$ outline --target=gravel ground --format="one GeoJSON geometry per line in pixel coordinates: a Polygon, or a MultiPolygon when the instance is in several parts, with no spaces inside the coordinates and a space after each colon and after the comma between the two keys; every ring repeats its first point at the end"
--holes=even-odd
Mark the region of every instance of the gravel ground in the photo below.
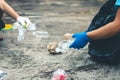
{"type": "MultiPolygon", "coordinates": [[[[34,31],[30,31],[26,32],[24,42],[21,44],[18,43],[17,38],[18,32],[17,30],[1,31],[0,34],[4,36],[4,41],[0,42],[0,69],[6,72],[7,74],[4,79],[5,80],[51,80],[52,76],[52,73],[58,69],[62,69],[65,70],[68,76],[68,80],[120,80],[120,65],[111,65],[98,63],[94,61],[91,60],[90,57],[87,52],[88,49],[86,45],[85,48],[79,50],[69,49],[68,52],[62,54],[56,55],[51,55],[47,50],[47,44],[50,42],[55,41],[59,42],[64,39],[62,38],[63,34],[68,33],[73,33],[83,31],[87,29],[90,23],[90,22],[100,7],[104,2],[104,0],[52,0],[11,0],[7,0],[7,1],[20,15],[29,17],[32,22],[36,24],[37,28],[37,31],[47,31],[49,34],[49,38],[41,38],[43,39],[36,37],[31,33],[34,31]]],[[[3,20],[4,18],[5,23],[9,23],[13,24],[15,21],[5,14],[3,20]]]]}

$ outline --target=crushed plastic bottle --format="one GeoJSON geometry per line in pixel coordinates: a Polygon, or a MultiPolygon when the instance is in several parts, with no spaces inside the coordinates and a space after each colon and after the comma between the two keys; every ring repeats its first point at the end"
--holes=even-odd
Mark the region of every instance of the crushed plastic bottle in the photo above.
{"type": "Polygon", "coordinates": [[[0,80],[3,80],[4,78],[7,74],[8,73],[2,72],[4,71],[0,70],[0,80]]]}
{"type": "Polygon", "coordinates": [[[58,53],[61,53],[59,52],[64,53],[68,51],[66,50],[68,50],[70,45],[72,44],[74,40],[70,40],[72,39],[68,40],[64,40],[60,42],[59,41],[58,47],[54,50],[58,53]]]}
{"type": "Polygon", "coordinates": [[[53,42],[49,43],[47,47],[49,52],[50,52],[50,54],[62,53],[66,53],[69,49],[69,46],[73,43],[74,39],[73,40],[72,35],[73,34],[67,33],[65,34],[64,35],[64,40],[61,41],[57,43],[58,42],[53,42]]]}
{"type": "Polygon", "coordinates": [[[66,70],[60,69],[56,70],[54,73],[53,71],[53,75],[52,80],[67,80],[67,75],[65,71],[66,70]]]}
{"type": "Polygon", "coordinates": [[[48,38],[49,37],[49,33],[46,31],[36,31],[32,33],[34,34],[33,35],[40,38],[48,38]]]}

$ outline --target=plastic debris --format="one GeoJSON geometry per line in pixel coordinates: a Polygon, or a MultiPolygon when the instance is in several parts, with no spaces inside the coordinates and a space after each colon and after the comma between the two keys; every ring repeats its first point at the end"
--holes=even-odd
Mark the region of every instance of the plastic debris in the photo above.
{"type": "Polygon", "coordinates": [[[7,73],[6,73],[1,70],[0,71],[0,80],[3,80],[6,74],[7,76],[7,73]]]}
{"type": "Polygon", "coordinates": [[[66,50],[68,50],[70,45],[72,44],[73,40],[64,40],[60,42],[59,41],[58,47],[54,50],[58,53],[61,53],[59,52],[64,53],[68,51],[66,50]]]}
{"type": "Polygon", "coordinates": [[[18,42],[22,42],[24,40],[25,36],[25,32],[28,30],[36,30],[36,26],[35,23],[31,23],[29,26],[25,27],[26,26],[21,26],[18,22],[14,23],[13,28],[14,29],[18,29],[18,34],[19,32],[18,36],[17,40],[18,38],[18,42]]]}
{"type": "Polygon", "coordinates": [[[54,73],[53,71],[53,75],[52,80],[67,80],[67,75],[65,71],[66,70],[60,69],[56,70],[54,73]]]}
{"type": "Polygon", "coordinates": [[[52,54],[57,54],[64,53],[68,51],[69,47],[72,43],[74,40],[72,37],[72,34],[68,33],[64,34],[64,40],[61,41],[57,43],[58,42],[50,42],[47,46],[47,48],[51,55],[52,54]]]}
{"type": "Polygon", "coordinates": [[[33,35],[40,38],[48,38],[49,37],[49,33],[46,31],[36,31],[32,33],[34,34],[33,35]]]}

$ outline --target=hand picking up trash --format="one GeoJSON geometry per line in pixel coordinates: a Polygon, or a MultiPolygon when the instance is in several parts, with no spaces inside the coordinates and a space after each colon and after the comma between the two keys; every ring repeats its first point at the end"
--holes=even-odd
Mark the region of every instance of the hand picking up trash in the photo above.
{"type": "MultiPolygon", "coordinates": [[[[13,24],[14,25],[10,24],[5,24],[5,26],[2,30],[4,31],[9,30],[18,29],[18,41],[21,42],[24,40],[25,34],[26,31],[35,30],[36,30],[36,26],[35,23],[31,23],[31,21],[27,18],[25,16],[26,21],[25,19],[25,21],[21,18],[25,18],[24,17],[20,17],[21,21],[21,22],[18,21],[13,24]],[[25,22],[22,22],[23,21],[25,22]]],[[[18,18],[19,18],[19,17],[18,16],[18,18]]]]}
{"type": "MultiPolygon", "coordinates": [[[[33,24],[31,22],[29,18],[21,16],[4,0],[0,0],[0,5],[1,3],[0,10],[0,30],[5,30],[9,28],[5,28],[6,25],[5,24],[3,20],[2,19],[4,13],[9,15],[9,16],[17,21],[14,26],[15,27],[18,29],[19,33],[18,37],[18,41],[22,41],[24,38],[24,30],[29,29],[27,30],[31,30],[32,27],[33,29],[33,24]]],[[[4,40],[3,39],[3,38],[0,34],[0,41],[4,40]]],[[[9,27],[10,29],[11,25],[7,25],[7,27],[9,27]]]]}
{"type": "MultiPolygon", "coordinates": [[[[28,30],[36,30],[36,26],[35,23],[28,22],[30,23],[28,24],[23,24],[22,21],[20,25],[17,21],[15,24],[14,22],[13,29],[18,29],[18,38],[17,38],[19,42],[22,42],[24,40],[25,36],[25,32],[28,30]],[[21,24],[22,24],[22,25],[21,26],[21,24]]],[[[22,19],[22,18],[21,17],[21,19],[22,19]]],[[[26,20],[27,20],[27,19],[26,18],[26,20]]]]}
{"type": "Polygon", "coordinates": [[[68,33],[66,33],[65,35],[64,33],[63,40],[57,43],[58,42],[50,42],[47,46],[47,48],[50,54],[58,54],[67,52],[67,50],[68,50],[70,45],[73,43],[74,39],[72,38],[72,34],[68,33]]]}

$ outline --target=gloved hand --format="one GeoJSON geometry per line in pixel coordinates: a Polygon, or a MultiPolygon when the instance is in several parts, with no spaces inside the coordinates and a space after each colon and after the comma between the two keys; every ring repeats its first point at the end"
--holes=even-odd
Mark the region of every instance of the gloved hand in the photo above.
{"type": "Polygon", "coordinates": [[[26,17],[19,16],[17,19],[17,22],[24,27],[28,27],[31,23],[30,19],[26,17]]]}
{"type": "Polygon", "coordinates": [[[78,33],[73,34],[73,36],[71,37],[75,38],[74,42],[69,46],[69,48],[73,48],[78,49],[83,48],[90,40],[90,38],[88,37],[86,32],[82,32],[78,33]]]}

